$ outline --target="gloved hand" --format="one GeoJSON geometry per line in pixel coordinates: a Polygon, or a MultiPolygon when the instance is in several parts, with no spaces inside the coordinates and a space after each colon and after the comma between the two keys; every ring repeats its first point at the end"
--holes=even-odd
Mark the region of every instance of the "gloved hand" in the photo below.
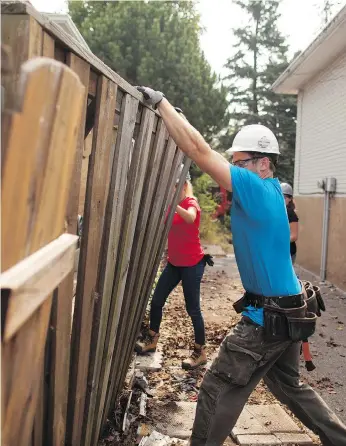
{"type": "Polygon", "coordinates": [[[206,263],[207,264],[210,266],[214,266],[214,261],[212,259],[214,258],[209,254],[205,254],[204,256],[204,260],[206,263]]]}
{"type": "Polygon", "coordinates": [[[148,87],[141,86],[137,86],[137,90],[141,92],[143,95],[146,105],[154,106],[152,107],[156,108],[159,103],[161,102],[164,97],[164,95],[161,91],[156,91],[148,87]]]}

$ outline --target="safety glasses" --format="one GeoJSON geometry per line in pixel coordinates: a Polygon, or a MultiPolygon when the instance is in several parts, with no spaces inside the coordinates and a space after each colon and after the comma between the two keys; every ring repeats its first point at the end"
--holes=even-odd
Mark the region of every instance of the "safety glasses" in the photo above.
{"type": "Polygon", "coordinates": [[[253,158],[243,159],[245,160],[232,161],[231,165],[236,166],[242,168],[246,167],[249,162],[254,160],[261,159],[261,157],[251,157],[253,158]]]}

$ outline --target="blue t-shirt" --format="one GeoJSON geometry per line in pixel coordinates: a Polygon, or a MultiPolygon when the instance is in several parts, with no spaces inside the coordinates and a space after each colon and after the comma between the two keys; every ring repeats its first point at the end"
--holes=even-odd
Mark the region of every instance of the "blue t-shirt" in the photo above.
{"type": "MultiPolygon", "coordinates": [[[[233,196],[232,200],[231,213],[232,236],[236,260],[243,286],[246,291],[265,296],[286,296],[300,293],[301,289],[292,264],[290,253],[290,231],[285,204],[279,181],[273,178],[263,179],[249,170],[235,166],[231,166],[231,176],[233,196]]],[[[257,309],[251,306],[242,312],[256,323],[263,326],[263,309],[257,309]]]]}

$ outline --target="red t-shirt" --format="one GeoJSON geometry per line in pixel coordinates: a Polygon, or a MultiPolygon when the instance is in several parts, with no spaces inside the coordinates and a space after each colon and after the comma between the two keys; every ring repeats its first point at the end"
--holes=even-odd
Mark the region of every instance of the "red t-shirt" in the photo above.
{"type": "Polygon", "coordinates": [[[197,209],[197,213],[195,221],[191,224],[186,223],[182,217],[176,212],[173,218],[172,225],[168,237],[168,261],[175,266],[193,266],[200,262],[204,255],[200,240],[199,233],[200,220],[201,210],[196,199],[187,196],[179,205],[184,209],[188,210],[191,206],[197,209]]]}

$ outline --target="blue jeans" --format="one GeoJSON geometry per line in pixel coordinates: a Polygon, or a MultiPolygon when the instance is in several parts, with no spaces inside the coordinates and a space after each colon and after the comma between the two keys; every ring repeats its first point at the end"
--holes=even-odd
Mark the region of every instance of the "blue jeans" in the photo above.
{"type": "Polygon", "coordinates": [[[168,263],[161,275],[158,282],[152,299],[150,313],[150,329],[157,333],[159,332],[161,322],[162,318],[163,308],[171,291],[182,281],[183,291],[184,293],[186,309],[192,321],[195,335],[195,340],[196,344],[205,345],[205,331],[204,322],[200,307],[200,286],[204,271],[205,265],[204,258],[198,264],[188,267],[178,267],[168,263]]]}

